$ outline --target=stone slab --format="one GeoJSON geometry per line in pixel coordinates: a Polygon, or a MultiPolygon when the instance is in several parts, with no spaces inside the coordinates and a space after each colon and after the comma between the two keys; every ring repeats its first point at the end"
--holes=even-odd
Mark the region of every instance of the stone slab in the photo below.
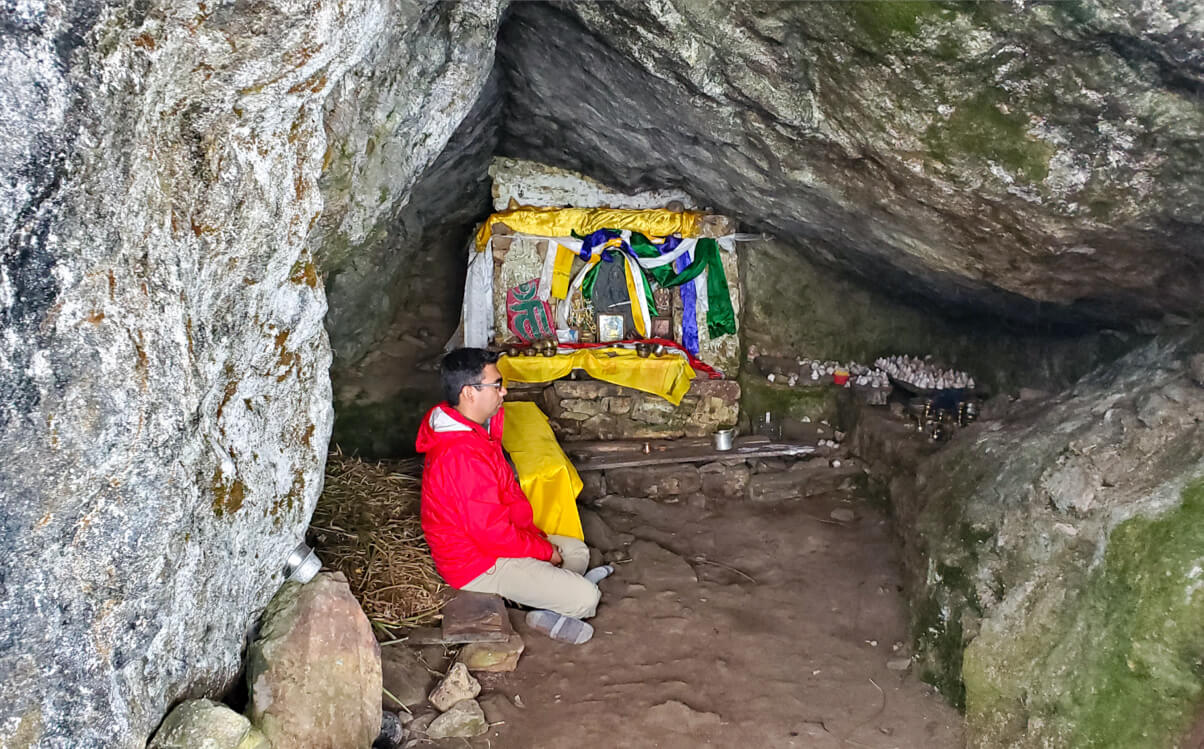
{"type": "Polygon", "coordinates": [[[465,645],[460,651],[456,661],[463,664],[472,672],[510,672],[516,669],[525,645],[521,636],[513,633],[506,641],[493,643],[474,643],[465,645]]]}
{"type": "Polygon", "coordinates": [[[468,591],[458,591],[452,599],[445,604],[442,610],[442,633],[445,638],[494,634],[508,635],[514,632],[507,616],[504,602],[499,596],[468,591]]]}
{"type": "Polygon", "coordinates": [[[618,385],[591,379],[575,380],[560,379],[552,383],[552,388],[558,397],[565,399],[584,399],[593,400],[615,396],[620,396],[633,391],[618,385]]]}

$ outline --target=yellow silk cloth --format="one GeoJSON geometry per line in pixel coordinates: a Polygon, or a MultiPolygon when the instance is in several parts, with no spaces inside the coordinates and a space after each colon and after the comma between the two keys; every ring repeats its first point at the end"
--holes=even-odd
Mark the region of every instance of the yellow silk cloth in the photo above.
{"type": "Polygon", "coordinates": [[[505,414],[502,445],[511,456],[517,471],[520,485],[532,506],[536,526],[548,534],[567,536],[583,540],[583,532],[576,501],[583,485],[578,473],[559,445],[548,423],[548,419],[534,403],[517,401],[504,404],[505,414]]]}
{"type": "Polygon", "coordinates": [[[594,378],[663,397],[674,405],[679,405],[696,374],[694,370],[683,356],[669,355],[640,358],[634,350],[609,347],[579,349],[552,357],[536,356],[505,356],[499,359],[497,366],[506,382],[514,381],[532,383],[553,381],[567,375],[574,369],[581,369],[594,378]]]}
{"type": "Polygon", "coordinates": [[[492,214],[479,228],[475,239],[477,251],[484,251],[491,236],[493,224],[502,223],[515,232],[545,237],[570,237],[574,231],[581,235],[587,235],[599,229],[630,230],[651,237],[662,237],[677,233],[684,238],[698,237],[704,213],[696,211],[675,212],[662,209],[556,208],[550,207],[522,207],[492,214]]]}

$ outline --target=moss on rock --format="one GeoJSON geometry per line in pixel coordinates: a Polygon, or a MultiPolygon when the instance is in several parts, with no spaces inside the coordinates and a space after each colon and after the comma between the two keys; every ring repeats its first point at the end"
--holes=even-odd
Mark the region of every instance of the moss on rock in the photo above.
{"type": "Polygon", "coordinates": [[[876,43],[881,44],[888,42],[893,34],[900,34],[906,37],[912,37],[918,32],[920,17],[939,12],[941,7],[938,3],[927,0],[904,0],[900,1],[878,0],[863,0],[859,2],[848,3],[847,7],[853,20],[860,29],[876,43]]]}
{"type": "Polygon", "coordinates": [[[838,413],[837,404],[840,389],[833,387],[792,387],[770,383],[760,376],[743,371],[740,376],[741,394],[741,412],[755,423],[767,412],[772,412],[775,418],[788,417],[801,420],[805,417],[813,421],[836,418],[838,413]]]}
{"type": "Polygon", "coordinates": [[[952,163],[963,157],[994,162],[1030,183],[1041,183],[1049,173],[1049,161],[1054,151],[1050,145],[1029,135],[1028,117],[1017,102],[1008,100],[1007,92],[992,88],[982,91],[958,105],[947,120],[931,125],[924,135],[934,158],[943,163],[952,163]]]}
{"type": "Polygon", "coordinates": [[[1158,518],[1137,517],[1126,521],[1112,531],[1103,559],[1087,577],[1080,593],[1069,593],[1058,607],[1046,606],[1030,612],[1023,631],[986,631],[966,650],[964,671],[968,718],[974,745],[1067,746],[1113,748],[1175,746],[1204,704],[1204,481],[1197,481],[1184,489],[1180,506],[1158,518]],[[1016,728],[1021,728],[1022,743],[1016,744],[1016,728]],[[1017,727],[1017,710],[1026,720],[1017,727]]]}

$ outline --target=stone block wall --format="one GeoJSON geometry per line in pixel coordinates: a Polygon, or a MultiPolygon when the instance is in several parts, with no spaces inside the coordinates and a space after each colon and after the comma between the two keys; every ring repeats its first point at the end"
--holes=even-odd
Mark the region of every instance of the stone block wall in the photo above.
{"type": "Polygon", "coordinates": [[[553,430],[560,440],[667,439],[689,436],[706,436],[720,427],[735,425],[739,416],[740,384],[733,380],[712,380],[696,379],[680,404],[676,406],[660,397],[617,385],[590,379],[562,379],[547,384],[515,385],[508,397],[512,400],[529,400],[538,403],[549,419],[553,430]]]}

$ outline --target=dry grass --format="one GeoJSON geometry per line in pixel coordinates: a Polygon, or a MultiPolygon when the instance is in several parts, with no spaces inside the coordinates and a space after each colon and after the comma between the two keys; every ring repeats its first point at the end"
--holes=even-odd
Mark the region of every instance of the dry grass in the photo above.
{"type": "Polygon", "coordinates": [[[311,521],[308,537],[327,568],[343,572],[368,618],[379,628],[399,628],[419,626],[432,620],[442,607],[447,588],[437,574],[421,529],[419,515],[421,459],[370,463],[334,451],[328,456],[324,489],[311,521]]]}

